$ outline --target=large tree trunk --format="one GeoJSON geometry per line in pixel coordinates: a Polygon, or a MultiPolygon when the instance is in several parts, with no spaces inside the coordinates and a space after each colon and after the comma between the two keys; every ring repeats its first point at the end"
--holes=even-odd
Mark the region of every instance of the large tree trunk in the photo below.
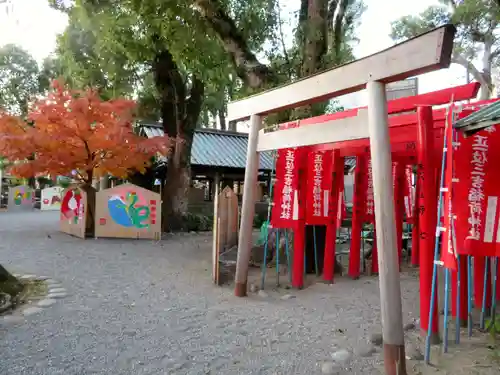
{"type": "MultiPolygon", "coordinates": [[[[300,71],[300,77],[306,77],[314,74],[325,68],[324,63],[324,58],[328,50],[328,0],[308,0],[308,4],[306,16],[306,24],[301,31],[305,33],[303,41],[303,54],[302,65],[300,71]]],[[[326,103],[318,103],[304,106],[293,110],[293,118],[298,119],[305,118],[324,113],[326,103]]]]}
{"type": "Polygon", "coordinates": [[[465,67],[475,80],[480,83],[481,87],[480,86],[479,100],[486,100],[490,98],[493,94],[493,89],[491,73],[491,69],[486,68],[483,72],[479,71],[474,65],[463,56],[459,54],[454,54],[452,57],[452,63],[455,63],[465,67]]]}
{"type": "MultiPolygon", "coordinates": [[[[268,67],[258,61],[257,57],[250,49],[236,25],[218,0],[194,0],[202,15],[219,37],[232,60],[239,77],[251,88],[264,88],[277,83],[277,74],[268,67]]],[[[301,0],[301,6],[299,16],[298,40],[303,41],[303,62],[297,73],[303,77],[313,74],[324,68],[323,64],[325,55],[328,49],[328,0],[301,0]]],[[[295,117],[306,117],[316,113],[317,108],[324,108],[325,104],[298,108],[295,112],[295,117]]],[[[336,261],[336,269],[342,268],[336,261]]],[[[341,15],[339,23],[343,21],[344,15],[341,15]]],[[[347,8],[348,2],[343,2],[347,8]]]]}
{"type": "Polygon", "coordinates": [[[164,47],[156,56],[153,66],[156,87],[161,97],[163,126],[165,134],[176,139],[175,145],[169,157],[167,168],[166,184],[163,195],[162,216],[162,226],[164,230],[170,231],[182,229],[183,216],[187,213],[188,205],[188,197],[191,181],[190,158],[193,135],[201,110],[204,92],[204,83],[195,76],[192,77],[189,99],[186,99],[186,87],[176,63],[168,50],[164,47]]]}

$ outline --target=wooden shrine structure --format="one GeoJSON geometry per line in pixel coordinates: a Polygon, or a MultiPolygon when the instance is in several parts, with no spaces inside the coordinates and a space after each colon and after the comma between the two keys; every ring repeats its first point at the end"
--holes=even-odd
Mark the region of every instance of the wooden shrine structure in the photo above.
{"type": "MultiPolygon", "coordinates": [[[[368,57],[272,90],[228,104],[228,121],[250,119],[250,126],[237,266],[235,281],[235,295],[244,297],[247,292],[247,278],[251,247],[252,223],[254,211],[254,197],[252,187],[256,181],[259,153],[268,150],[279,150],[369,138],[372,164],[372,171],[378,248],[384,250],[379,252],[378,261],[381,272],[379,276],[386,374],[406,374],[405,356],[398,255],[394,212],[394,201],[391,174],[392,168],[388,113],[385,84],[450,66],[455,28],[451,25],[446,25],[368,57]],[[261,132],[262,116],[285,109],[329,99],[347,93],[358,91],[365,88],[368,92],[368,108],[359,110],[351,117],[334,120],[308,126],[301,126],[268,133],[261,132]]],[[[293,269],[303,269],[304,236],[294,237],[293,269]]],[[[289,198],[299,209],[291,216],[297,219],[297,231],[304,232],[305,220],[300,215],[297,191],[292,191],[289,198]]],[[[326,230],[331,242],[335,243],[335,232],[326,230]]],[[[300,280],[292,280],[294,286],[300,287],[300,280]]]]}

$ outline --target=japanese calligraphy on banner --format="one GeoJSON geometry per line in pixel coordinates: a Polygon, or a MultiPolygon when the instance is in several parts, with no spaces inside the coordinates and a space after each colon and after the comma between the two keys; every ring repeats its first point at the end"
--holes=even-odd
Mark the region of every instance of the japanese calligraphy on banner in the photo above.
{"type": "Polygon", "coordinates": [[[329,220],[329,210],[332,185],[333,161],[332,159],[333,151],[314,151],[308,153],[306,168],[307,172],[306,197],[306,223],[312,225],[326,225],[329,220]]]}
{"type": "MultiPolygon", "coordinates": [[[[457,245],[456,253],[483,256],[500,256],[500,216],[499,212],[500,206],[499,202],[500,194],[500,175],[497,162],[500,157],[500,130],[498,126],[485,129],[465,139],[460,133],[458,139],[458,146],[453,151],[453,160],[456,166],[454,173],[451,204],[454,216],[456,216],[454,223],[457,245]]],[[[452,177],[447,174],[447,185],[451,186],[449,181],[452,177]]]]}
{"type": "MultiPolygon", "coordinates": [[[[364,221],[368,223],[375,223],[375,213],[374,194],[373,189],[372,168],[372,164],[371,159],[368,159],[367,172],[368,173],[364,174],[363,189],[365,192],[365,204],[364,221]]],[[[396,189],[396,176],[398,169],[398,162],[392,162],[392,175],[393,189],[396,189]]],[[[394,196],[396,197],[396,191],[394,196]]]]}
{"type": "Polygon", "coordinates": [[[337,217],[337,229],[339,229],[342,225],[342,221],[345,219],[346,215],[346,208],[344,196],[345,184],[344,177],[343,173],[341,177],[339,180],[339,191],[338,196],[337,217]]]}
{"type": "Polygon", "coordinates": [[[370,157],[367,164],[367,173],[363,176],[365,176],[365,181],[364,185],[365,191],[365,210],[364,221],[371,223],[375,223],[375,218],[374,213],[375,209],[374,200],[373,188],[372,169],[372,163],[370,157]]]}
{"type": "Polygon", "coordinates": [[[271,215],[271,223],[274,228],[293,228],[303,216],[303,209],[299,203],[299,197],[300,193],[299,188],[301,175],[303,172],[307,154],[307,148],[278,149],[276,163],[276,182],[274,186],[273,201],[273,205],[271,215]]]}
{"type": "Polygon", "coordinates": [[[404,206],[406,219],[408,223],[413,223],[413,216],[415,208],[415,188],[413,185],[413,165],[406,165],[404,172],[404,182],[403,186],[404,196],[404,206]]]}
{"type": "Polygon", "coordinates": [[[441,260],[445,268],[457,271],[457,257],[455,243],[452,234],[454,231],[454,226],[452,197],[453,192],[452,187],[453,183],[454,171],[453,131],[451,117],[447,119],[446,136],[446,146],[447,150],[445,170],[445,177],[444,186],[447,191],[445,190],[443,194],[443,226],[444,230],[442,239],[441,260]]]}

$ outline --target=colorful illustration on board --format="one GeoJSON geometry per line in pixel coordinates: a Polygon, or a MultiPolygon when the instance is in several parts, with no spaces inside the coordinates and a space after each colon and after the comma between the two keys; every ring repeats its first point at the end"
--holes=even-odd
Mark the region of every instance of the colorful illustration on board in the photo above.
{"type": "Polygon", "coordinates": [[[13,193],[14,195],[14,201],[15,205],[19,206],[23,204],[32,203],[32,199],[30,190],[26,190],[23,188],[18,188],[20,189],[15,189],[13,193]]]}
{"type": "Polygon", "coordinates": [[[63,188],[58,186],[54,187],[51,187],[43,189],[41,195],[42,198],[41,203],[41,210],[59,210],[61,206],[62,197],[61,196],[63,192],[63,188]]]}
{"type": "Polygon", "coordinates": [[[134,227],[139,229],[150,228],[151,210],[144,198],[135,191],[131,190],[124,190],[110,196],[108,200],[108,208],[111,219],[118,224],[125,227],[134,227]]]}
{"type": "Polygon", "coordinates": [[[82,196],[77,188],[68,190],[63,198],[61,205],[61,215],[70,221],[73,221],[74,224],[78,224],[79,220],[83,217],[83,207],[82,196]]]}

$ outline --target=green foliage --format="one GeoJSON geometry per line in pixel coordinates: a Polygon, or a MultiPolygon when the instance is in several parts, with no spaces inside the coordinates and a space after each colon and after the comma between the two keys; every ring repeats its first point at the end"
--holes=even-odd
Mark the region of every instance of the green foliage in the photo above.
{"type": "Polygon", "coordinates": [[[39,68],[37,62],[28,52],[17,46],[12,44],[8,44],[0,48],[0,107],[11,113],[22,116],[26,115],[29,102],[39,91],[39,68]]]}
{"type": "Polygon", "coordinates": [[[191,213],[189,212],[183,215],[183,219],[182,230],[188,232],[193,231],[197,232],[204,231],[208,231],[212,230],[213,224],[213,217],[205,215],[198,213],[191,213]]]}
{"type": "Polygon", "coordinates": [[[461,65],[467,68],[477,81],[481,83],[483,87],[482,99],[485,99],[492,94],[492,82],[491,73],[492,67],[499,66],[500,46],[500,40],[498,36],[500,16],[500,7],[495,0],[464,0],[460,1],[454,0],[441,0],[441,5],[430,7],[417,16],[406,16],[392,23],[391,37],[396,41],[400,41],[410,38],[446,23],[453,23],[457,28],[453,56],[453,62],[461,65]],[[482,61],[482,66],[476,67],[471,63],[480,57],[482,61]]]}
{"type": "Polygon", "coordinates": [[[256,213],[254,216],[253,223],[253,227],[256,228],[261,228],[263,224],[263,223],[267,222],[267,214],[261,213],[256,213]]]}
{"type": "Polygon", "coordinates": [[[92,87],[98,90],[104,100],[117,97],[130,97],[134,90],[136,69],[124,55],[110,53],[99,47],[102,42],[100,38],[103,19],[97,15],[93,17],[88,13],[86,8],[77,4],[75,7],[68,11],[69,23],[63,34],[59,36],[57,47],[57,60],[53,63],[58,67],[57,71],[61,74],[65,81],[74,88],[82,89],[92,87]]]}

